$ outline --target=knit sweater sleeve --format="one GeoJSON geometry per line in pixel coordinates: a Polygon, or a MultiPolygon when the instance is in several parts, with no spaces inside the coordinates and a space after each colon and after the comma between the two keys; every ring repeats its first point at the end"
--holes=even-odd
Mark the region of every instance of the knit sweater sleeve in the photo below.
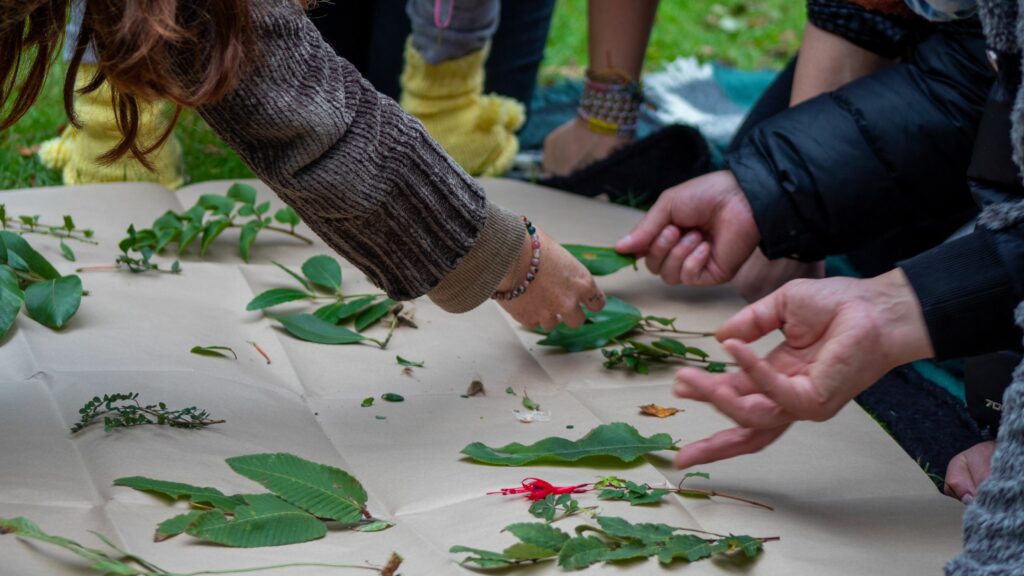
{"type": "Polygon", "coordinates": [[[258,48],[243,78],[226,98],[198,109],[202,117],[283,200],[292,206],[322,239],[360,269],[393,298],[407,300],[427,293],[449,311],[465,311],[483,302],[493,292],[517,259],[526,234],[516,216],[489,203],[482,189],[435,144],[418,121],[403,112],[395,102],[377,92],[349,63],[335,55],[295,0],[262,0],[250,3],[258,48]]]}

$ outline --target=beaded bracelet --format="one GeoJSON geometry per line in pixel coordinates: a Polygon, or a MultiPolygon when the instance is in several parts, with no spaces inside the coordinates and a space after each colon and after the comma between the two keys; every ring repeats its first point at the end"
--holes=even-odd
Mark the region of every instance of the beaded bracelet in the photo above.
{"type": "Polygon", "coordinates": [[[595,78],[593,74],[589,72],[577,112],[578,117],[593,131],[601,134],[610,135],[633,136],[636,131],[640,108],[643,100],[641,85],[637,82],[614,79],[607,81],[595,78]]]}
{"type": "Polygon", "coordinates": [[[492,295],[492,299],[497,300],[512,300],[523,295],[531,283],[536,277],[539,272],[541,253],[541,243],[536,229],[525,216],[522,220],[531,239],[532,253],[529,270],[523,283],[511,290],[507,291],[497,291],[492,295]]]}

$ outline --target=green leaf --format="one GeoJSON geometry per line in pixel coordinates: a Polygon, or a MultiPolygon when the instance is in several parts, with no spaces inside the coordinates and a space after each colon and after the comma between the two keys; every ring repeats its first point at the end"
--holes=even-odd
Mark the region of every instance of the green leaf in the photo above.
{"type": "Polygon", "coordinates": [[[274,218],[278,223],[294,226],[298,225],[301,221],[297,213],[290,207],[286,207],[279,210],[275,213],[274,218]]]}
{"type": "Polygon", "coordinates": [[[43,542],[61,547],[93,563],[94,566],[100,566],[109,573],[134,575],[139,573],[139,570],[122,562],[111,559],[105,552],[95,549],[86,547],[73,540],[45,533],[33,522],[23,517],[18,517],[10,519],[0,517],[0,534],[12,533],[19,537],[43,542]]]}
{"type": "Polygon", "coordinates": [[[605,560],[609,551],[609,547],[604,541],[592,536],[576,537],[567,541],[561,549],[558,556],[558,565],[569,570],[579,570],[605,560]]]}
{"type": "Polygon", "coordinates": [[[396,360],[399,365],[406,367],[410,367],[425,368],[425,362],[419,362],[408,360],[400,356],[396,356],[396,360]]]}
{"type": "Polygon", "coordinates": [[[255,188],[249,185],[241,183],[235,183],[227,191],[227,197],[241,203],[251,205],[255,204],[257,197],[257,192],[255,188]]]}
{"type": "Polygon", "coordinates": [[[531,399],[527,394],[526,390],[524,388],[524,393],[522,399],[522,406],[528,410],[535,411],[540,410],[540,405],[536,402],[531,399]]]}
{"type": "Polygon", "coordinates": [[[625,489],[608,489],[602,490],[597,497],[602,500],[621,500],[628,501],[632,506],[659,503],[663,497],[675,491],[674,490],[664,489],[652,489],[645,485],[639,485],[635,483],[627,481],[625,489]]]}
{"type": "Polygon", "coordinates": [[[245,262],[249,262],[252,246],[259,233],[262,229],[262,224],[258,221],[251,221],[242,226],[240,233],[240,255],[245,262]]]}
{"type": "Polygon", "coordinates": [[[726,364],[719,362],[710,362],[705,368],[706,371],[712,373],[722,373],[726,372],[726,364]]]}
{"type": "Polygon", "coordinates": [[[568,244],[562,246],[578,260],[595,276],[601,276],[611,274],[625,267],[630,266],[636,267],[637,258],[632,255],[623,255],[616,252],[613,248],[568,244]]]}
{"type": "Polygon", "coordinates": [[[29,317],[44,325],[53,329],[62,328],[75,314],[79,308],[83,290],[80,278],[75,275],[71,275],[32,284],[24,292],[25,305],[29,317]]]}
{"type": "Polygon", "coordinates": [[[234,359],[238,359],[237,355],[232,348],[225,346],[209,346],[205,347],[201,346],[195,346],[189,351],[193,354],[210,357],[219,357],[228,358],[228,354],[223,353],[228,351],[234,359]]]}
{"type": "Polygon", "coordinates": [[[543,499],[533,502],[529,508],[529,513],[535,517],[544,519],[547,522],[552,522],[557,512],[557,507],[553,496],[549,495],[543,499]]]}
{"type": "Polygon", "coordinates": [[[640,324],[640,317],[618,314],[609,314],[605,319],[597,323],[587,324],[575,329],[561,325],[537,343],[544,346],[555,346],[563,348],[570,352],[576,352],[603,347],[611,340],[624,335],[635,329],[640,324]]]}
{"type": "Polygon", "coordinates": [[[726,547],[718,542],[713,543],[691,534],[675,535],[668,539],[664,546],[658,553],[658,560],[663,564],[668,564],[677,558],[682,558],[688,562],[693,562],[707,558],[717,552],[725,551],[726,547]]]}
{"type": "Polygon", "coordinates": [[[320,518],[326,518],[345,523],[355,523],[363,518],[363,512],[367,499],[367,494],[359,482],[349,474],[337,468],[309,461],[287,453],[259,454],[229,458],[226,463],[237,473],[259,483],[284,500],[320,518]]]}
{"type": "Polygon", "coordinates": [[[483,569],[497,569],[506,568],[516,564],[518,560],[505,556],[504,554],[485,550],[456,545],[449,549],[449,553],[466,553],[474,555],[466,558],[460,563],[465,564],[474,564],[476,568],[483,569]]]}
{"type": "Polygon", "coordinates": [[[62,240],[60,242],[60,249],[64,258],[68,261],[72,262],[76,262],[76,256],[72,249],[62,240]]]}
{"type": "Polygon", "coordinates": [[[253,311],[259,310],[290,302],[306,299],[310,298],[309,294],[299,290],[288,288],[276,288],[264,292],[260,294],[247,304],[246,311],[253,311]]]}
{"type": "Polygon", "coordinates": [[[0,239],[5,245],[9,259],[11,253],[19,257],[26,265],[29,271],[47,280],[56,279],[61,276],[48,260],[30,246],[26,240],[19,235],[8,231],[0,231],[0,239]]]}
{"type": "Polygon", "coordinates": [[[72,216],[68,215],[64,215],[63,218],[64,229],[70,231],[74,230],[76,227],[72,216]]]}
{"type": "Polygon", "coordinates": [[[598,516],[597,521],[601,528],[610,535],[617,538],[637,541],[647,545],[664,543],[673,536],[676,528],[663,524],[645,523],[633,524],[621,518],[605,516],[598,516]]]}
{"type": "Polygon", "coordinates": [[[543,523],[517,523],[506,526],[505,531],[510,532],[523,543],[530,544],[542,548],[556,551],[561,549],[564,544],[570,539],[569,535],[563,531],[553,526],[543,523]]]}
{"type": "Polygon", "coordinates": [[[205,512],[192,521],[186,530],[188,534],[201,539],[233,547],[246,548],[292,544],[322,538],[327,532],[326,524],[315,517],[271,494],[258,494],[244,496],[246,504],[235,509],[234,519],[230,519],[220,510],[205,512]]]}
{"type": "Polygon", "coordinates": [[[311,292],[313,291],[312,287],[307,280],[293,271],[287,267],[275,261],[272,262],[272,263],[298,281],[307,291],[311,292]]]}
{"type": "Polygon", "coordinates": [[[235,207],[235,201],[230,197],[212,194],[206,194],[199,197],[197,204],[207,211],[213,211],[215,215],[228,216],[235,207]]]}
{"type": "Polygon", "coordinates": [[[394,526],[394,523],[386,520],[374,520],[365,524],[360,524],[353,529],[359,532],[368,533],[379,532],[390,528],[394,526]]]}
{"type": "Polygon", "coordinates": [[[366,296],[344,302],[338,302],[327,305],[315,310],[314,315],[321,319],[334,324],[338,324],[358,314],[373,304],[376,298],[373,296],[366,296]]]}
{"type": "Polygon", "coordinates": [[[195,240],[203,229],[201,222],[192,221],[183,228],[179,241],[178,252],[180,254],[186,251],[188,248],[195,240]]]}
{"type": "Polygon", "coordinates": [[[386,299],[369,307],[359,314],[356,318],[354,325],[357,331],[361,332],[377,322],[387,315],[389,311],[393,309],[397,302],[390,299],[386,299]]]}
{"type": "Polygon", "coordinates": [[[642,312],[636,307],[614,296],[607,296],[604,308],[599,312],[593,312],[588,309],[584,309],[587,318],[595,322],[600,322],[606,320],[610,317],[624,315],[642,318],[642,312]]]}
{"type": "Polygon", "coordinates": [[[710,474],[705,472],[697,471],[689,472],[684,475],[684,478],[689,479],[687,478],[699,477],[705,479],[710,480],[710,474]]]}
{"type": "Polygon", "coordinates": [[[384,393],[380,398],[388,402],[404,402],[404,397],[398,394],[394,393],[384,393]]]}
{"type": "Polygon", "coordinates": [[[327,289],[333,292],[339,290],[342,282],[342,272],[339,263],[334,259],[329,256],[323,255],[318,255],[307,260],[301,265],[302,272],[310,281],[319,286],[327,289]]]}
{"type": "Polygon", "coordinates": [[[763,543],[759,540],[750,536],[744,535],[730,535],[729,537],[719,541],[727,547],[727,552],[732,552],[736,550],[742,551],[747,557],[752,558],[756,556],[763,548],[763,543]]]}
{"type": "Polygon", "coordinates": [[[174,500],[185,498],[189,500],[194,504],[206,504],[228,512],[234,511],[237,507],[242,505],[245,501],[239,496],[226,496],[220,490],[210,487],[201,487],[182,483],[166,481],[137,476],[116,479],[113,483],[116,486],[121,486],[152,493],[174,500]]]}
{"type": "Polygon", "coordinates": [[[295,314],[295,315],[275,317],[288,332],[300,339],[311,342],[332,345],[340,345],[353,344],[365,341],[365,337],[346,328],[325,321],[311,314],[295,314]]]}
{"type": "Polygon", "coordinates": [[[162,228],[155,231],[156,236],[156,240],[153,248],[154,252],[158,253],[162,252],[179,233],[179,231],[171,228],[162,228]]]}
{"type": "Polygon", "coordinates": [[[506,394],[511,395],[517,395],[513,388],[510,386],[505,389],[506,394]]]}
{"type": "Polygon", "coordinates": [[[158,524],[154,537],[154,542],[160,542],[185,532],[189,525],[204,512],[200,510],[193,510],[193,511],[175,516],[158,524]]]}
{"type": "Polygon", "coordinates": [[[4,337],[13,325],[24,301],[24,292],[20,289],[17,276],[12,268],[5,265],[0,265],[0,340],[4,337]]]}
{"type": "Polygon", "coordinates": [[[478,442],[466,446],[461,452],[475,461],[494,465],[519,466],[538,461],[564,461],[571,462],[594,456],[612,456],[624,462],[630,462],[647,453],[660,450],[672,450],[677,447],[669,434],[661,433],[648,437],[643,437],[630,425],[623,423],[614,423],[597,426],[577,442],[557,437],[549,437],[531,445],[513,443],[497,448],[492,448],[478,442]]]}
{"type": "Polygon", "coordinates": [[[230,221],[225,218],[212,220],[204,225],[203,234],[200,246],[200,256],[204,255],[210,246],[223,231],[229,227],[230,221]]]}
{"type": "Polygon", "coordinates": [[[255,213],[261,216],[265,214],[269,211],[270,207],[270,201],[266,201],[255,206],[255,213]]]}
{"type": "Polygon", "coordinates": [[[548,558],[552,558],[558,555],[558,550],[552,550],[527,543],[521,542],[512,545],[505,549],[502,554],[506,557],[518,561],[534,561],[548,558]]]}
{"type": "Polygon", "coordinates": [[[685,356],[688,349],[686,345],[676,339],[668,338],[661,338],[651,343],[651,345],[657,349],[672,354],[681,356],[685,356]]]}
{"type": "Polygon", "coordinates": [[[362,407],[372,407],[374,403],[375,399],[372,397],[367,397],[362,401],[361,406],[362,407]]]}

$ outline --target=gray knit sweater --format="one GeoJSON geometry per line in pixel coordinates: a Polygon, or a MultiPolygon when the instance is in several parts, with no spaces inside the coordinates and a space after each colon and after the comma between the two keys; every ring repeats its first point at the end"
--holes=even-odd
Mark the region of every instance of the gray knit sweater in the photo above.
{"type": "Polygon", "coordinates": [[[292,206],[321,238],[355,265],[395,299],[410,299],[429,292],[432,299],[450,312],[467,311],[486,300],[514,264],[527,236],[517,216],[488,203],[483,190],[434,143],[421,124],[376,90],[325,43],[296,0],[253,0],[250,4],[259,50],[245,76],[227,98],[198,110],[204,119],[283,200],[292,206]]]}

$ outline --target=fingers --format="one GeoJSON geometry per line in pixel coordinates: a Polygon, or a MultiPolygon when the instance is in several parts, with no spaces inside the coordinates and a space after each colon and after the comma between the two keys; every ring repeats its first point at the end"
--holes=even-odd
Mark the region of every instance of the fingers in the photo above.
{"type": "Polygon", "coordinates": [[[783,326],[784,318],[784,288],[783,288],[744,308],[723,324],[716,333],[716,338],[720,341],[731,339],[736,339],[746,342],[752,342],[783,326]]]}
{"type": "Polygon", "coordinates": [[[714,283],[707,271],[707,267],[711,254],[711,246],[706,240],[696,247],[686,260],[681,269],[680,276],[682,283],[691,286],[696,286],[710,284],[714,283]]]}
{"type": "Polygon", "coordinates": [[[731,375],[708,375],[712,378],[698,377],[698,371],[689,372],[681,370],[677,377],[680,381],[676,393],[683,392],[682,396],[708,401],[718,410],[741,426],[748,428],[767,429],[789,424],[795,420],[793,416],[784,411],[778,404],[763,394],[757,393],[744,394],[729,384],[729,378],[714,377],[731,375]]]}
{"type": "Polygon", "coordinates": [[[645,254],[665,227],[671,223],[671,204],[669,195],[663,194],[630,233],[625,236],[617,242],[615,247],[620,253],[639,254],[645,254]]]}
{"type": "Polygon", "coordinates": [[[758,452],[773,442],[785,432],[789,424],[777,428],[762,430],[756,430],[744,428],[734,428],[719,432],[705,439],[685,445],[676,454],[675,461],[678,468],[683,469],[741,455],[758,452]]]}
{"type": "Polygon", "coordinates": [[[649,271],[653,274],[658,274],[663,267],[663,263],[666,258],[680,240],[681,232],[676,226],[670,225],[663,228],[658,235],[646,250],[645,257],[645,263],[649,271]]]}
{"type": "Polygon", "coordinates": [[[969,469],[967,459],[964,453],[960,453],[951,460],[946,472],[944,492],[948,495],[952,496],[960,500],[966,505],[973,501],[976,488],[974,481],[969,469]]]}
{"type": "Polygon", "coordinates": [[[682,239],[672,248],[661,267],[660,274],[664,282],[671,285],[679,284],[681,281],[681,272],[684,261],[689,257],[700,242],[702,237],[700,233],[696,230],[692,230],[683,235],[682,239]]]}
{"type": "Polygon", "coordinates": [[[575,304],[572,309],[561,314],[562,321],[571,328],[577,328],[583,325],[586,321],[586,317],[581,307],[575,304]]]}
{"type": "Polygon", "coordinates": [[[786,412],[799,419],[822,421],[832,417],[841,406],[842,399],[828,396],[823,382],[816,382],[804,376],[789,377],[781,373],[766,360],[757,356],[749,346],[739,340],[733,339],[724,342],[723,347],[738,363],[741,369],[761,390],[766,396],[775,402],[786,412]]]}
{"type": "Polygon", "coordinates": [[[606,297],[602,290],[597,287],[596,283],[591,280],[591,289],[589,295],[583,299],[583,305],[592,312],[600,312],[604,307],[606,303],[606,297]]]}

